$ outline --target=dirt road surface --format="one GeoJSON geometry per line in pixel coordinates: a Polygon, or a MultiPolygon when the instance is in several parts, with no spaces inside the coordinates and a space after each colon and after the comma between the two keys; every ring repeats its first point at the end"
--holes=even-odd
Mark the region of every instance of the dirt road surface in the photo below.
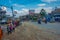
{"type": "Polygon", "coordinates": [[[16,31],[9,35],[5,34],[4,33],[3,40],[60,40],[60,34],[56,35],[58,34],[54,34],[57,32],[53,30],[47,30],[43,28],[44,29],[41,29],[37,27],[32,24],[27,23],[29,22],[26,22],[22,23],[22,25],[17,27],[15,30],[16,31]]]}

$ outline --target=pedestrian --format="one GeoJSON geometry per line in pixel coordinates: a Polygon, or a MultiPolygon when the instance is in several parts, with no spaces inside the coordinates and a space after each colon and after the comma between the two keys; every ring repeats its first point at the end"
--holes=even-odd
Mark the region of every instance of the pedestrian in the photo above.
{"type": "Polygon", "coordinates": [[[11,25],[13,26],[13,30],[12,30],[14,33],[15,29],[15,25],[11,25]]]}
{"type": "Polygon", "coordinates": [[[47,24],[47,20],[45,20],[45,24],[47,24]]]}
{"type": "Polygon", "coordinates": [[[16,28],[17,24],[17,21],[14,21],[14,25],[16,28]]]}
{"type": "Polygon", "coordinates": [[[44,16],[43,20],[47,25],[47,20],[44,16]]]}
{"type": "Polygon", "coordinates": [[[45,24],[47,24],[47,19],[45,17],[45,24]]]}
{"type": "Polygon", "coordinates": [[[17,26],[19,26],[19,21],[17,21],[17,26]]]}
{"type": "Polygon", "coordinates": [[[8,34],[12,33],[10,31],[9,24],[7,27],[7,34],[8,34]]]}
{"type": "Polygon", "coordinates": [[[10,34],[12,33],[13,29],[11,24],[12,23],[8,24],[7,29],[7,33],[10,34]]]}
{"type": "Polygon", "coordinates": [[[0,40],[2,40],[3,34],[3,32],[0,25],[0,40]]]}
{"type": "Polygon", "coordinates": [[[10,33],[12,33],[13,29],[13,27],[11,23],[9,26],[10,29],[10,33]]]}
{"type": "Polygon", "coordinates": [[[39,17],[38,22],[38,24],[41,24],[41,19],[39,17]]]}

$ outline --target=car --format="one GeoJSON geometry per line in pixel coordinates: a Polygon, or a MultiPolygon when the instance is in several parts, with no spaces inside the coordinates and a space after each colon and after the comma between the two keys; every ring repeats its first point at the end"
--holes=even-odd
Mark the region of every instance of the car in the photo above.
{"type": "Polygon", "coordinates": [[[55,21],[60,22],[60,15],[55,15],[54,17],[55,21]]]}
{"type": "Polygon", "coordinates": [[[6,20],[2,20],[1,22],[0,20],[0,24],[7,24],[7,21],[6,20]]]}

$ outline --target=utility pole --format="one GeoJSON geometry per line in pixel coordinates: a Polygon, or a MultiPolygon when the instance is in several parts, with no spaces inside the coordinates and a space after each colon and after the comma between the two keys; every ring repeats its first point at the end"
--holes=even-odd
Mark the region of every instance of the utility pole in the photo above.
{"type": "Polygon", "coordinates": [[[11,6],[12,14],[12,19],[13,17],[12,22],[13,26],[14,24],[13,25],[14,22],[14,15],[15,17],[13,10],[13,6],[11,6]]]}
{"type": "Polygon", "coordinates": [[[14,18],[13,7],[14,6],[11,6],[12,14],[13,18],[14,18]]]}
{"type": "Polygon", "coordinates": [[[9,7],[4,5],[0,5],[1,6],[7,7],[11,9],[12,13],[13,18],[14,17],[13,8],[13,6],[9,7]]]}
{"type": "Polygon", "coordinates": [[[14,22],[14,15],[15,17],[13,10],[13,6],[9,7],[4,5],[0,5],[1,6],[7,7],[11,9],[12,13],[12,22],[14,22]]]}

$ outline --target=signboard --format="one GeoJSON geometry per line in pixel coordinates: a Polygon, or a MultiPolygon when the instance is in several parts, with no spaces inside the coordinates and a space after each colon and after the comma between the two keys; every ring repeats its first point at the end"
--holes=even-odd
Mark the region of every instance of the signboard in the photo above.
{"type": "Polygon", "coordinates": [[[29,10],[29,14],[32,15],[35,13],[35,10],[29,10]]]}

